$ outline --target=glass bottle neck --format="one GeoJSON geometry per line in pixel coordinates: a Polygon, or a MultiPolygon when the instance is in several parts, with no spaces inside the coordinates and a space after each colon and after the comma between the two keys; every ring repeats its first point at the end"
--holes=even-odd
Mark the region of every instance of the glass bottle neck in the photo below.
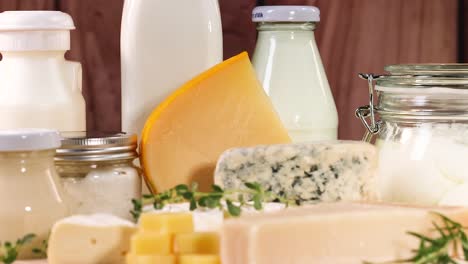
{"type": "Polygon", "coordinates": [[[314,22],[303,22],[299,23],[295,22],[294,23],[290,22],[262,22],[257,25],[257,29],[259,33],[266,32],[273,32],[278,31],[276,32],[287,31],[287,32],[296,31],[313,32],[316,28],[318,23],[314,22]]]}

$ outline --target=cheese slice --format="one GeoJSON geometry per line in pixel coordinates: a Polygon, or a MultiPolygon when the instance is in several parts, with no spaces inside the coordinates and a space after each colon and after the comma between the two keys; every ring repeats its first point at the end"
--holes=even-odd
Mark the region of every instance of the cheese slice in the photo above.
{"type": "Polygon", "coordinates": [[[361,264],[365,261],[376,262],[384,262],[407,258],[413,256],[412,249],[418,249],[419,241],[406,233],[410,231],[428,235],[437,235],[433,230],[432,222],[441,220],[432,211],[441,213],[465,226],[468,226],[468,208],[447,207],[433,208],[417,208],[386,205],[342,203],[330,204],[324,203],[308,207],[290,209],[275,213],[267,213],[259,215],[247,215],[240,218],[227,220],[224,225],[222,233],[221,251],[223,264],[282,264],[287,263],[342,264],[361,264]]]}
{"type": "Polygon", "coordinates": [[[89,216],[73,216],[62,220],[56,223],[52,229],[48,246],[48,264],[96,264],[111,263],[116,264],[125,263],[125,257],[130,248],[130,238],[135,233],[136,228],[133,223],[116,217],[111,215],[93,215],[89,216]]]}
{"type": "Polygon", "coordinates": [[[210,188],[213,182],[213,174],[217,160],[222,153],[229,148],[250,146],[262,144],[289,143],[290,139],[271,103],[257,79],[247,53],[243,53],[218,65],[189,82],[175,92],[156,108],[147,121],[142,135],[141,150],[141,160],[144,170],[146,179],[153,192],[166,190],[182,183],[189,184],[193,182],[198,182],[202,191],[210,188]]]}

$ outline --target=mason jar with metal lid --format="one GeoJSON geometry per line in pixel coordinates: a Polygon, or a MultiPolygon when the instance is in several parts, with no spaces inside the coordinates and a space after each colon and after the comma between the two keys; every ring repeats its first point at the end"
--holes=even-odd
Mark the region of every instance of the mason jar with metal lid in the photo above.
{"type": "Polygon", "coordinates": [[[137,136],[124,134],[104,135],[87,135],[83,133],[65,133],[61,148],[56,151],[55,164],[62,181],[64,189],[68,195],[71,210],[73,214],[107,213],[128,219],[132,219],[130,212],[132,208],[131,199],[141,198],[141,170],[134,165],[133,161],[138,157],[137,151],[137,136]]]}
{"type": "Polygon", "coordinates": [[[361,120],[367,129],[364,141],[372,141],[376,135],[376,145],[379,149],[380,160],[378,180],[381,198],[385,201],[424,205],[468,205],[468,64],[422,64],[420,65],[392,65],[385,68],[389,75],[360,74],[361,77],[368,80],[370,95],[370,102],[368,106],[360,107],[355,113],[361,120]],[[375,106],[373,98],[375,89],[378,98],[375,106]],[[374,89],[374,79],[377,83],[374,89]]]}

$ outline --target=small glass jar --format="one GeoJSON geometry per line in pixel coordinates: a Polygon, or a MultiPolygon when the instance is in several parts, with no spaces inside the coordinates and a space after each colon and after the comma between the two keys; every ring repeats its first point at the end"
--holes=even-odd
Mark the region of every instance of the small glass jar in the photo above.
{"type": "Polygon", "coordinates": [[[57,150],[56,160],[56,166],[61,178],[64,189],[68,196],[70,208],[73,214],[82,214],[105,213],[112,214],[129,220],[133,219],[130,213],[132,206],[131,200],[141,198],[141,170],[133,162],[137,157],[137,135],[118,134],[105,136],[97,135],[81,135],[61,134],[65,137],[62,141],[62,147],[57,150]]]}
{"type": "Polygon", "coordinates": [[[47,130],[35,130],[0,131],[0,199],[2,203],[0,207],[0,239],[2,243],[8,241],[13,243],[28,234],[36,234],[35,238],[21,249],[19,259],[28,259],[41,256],[33,254],[32,248],[42,248],[42,241],[47,240],[50,230],[56,221],[67,216],[68,212],[67,206],[63,199],[64,197],[59,178],[54,166],[54,159],[55,149],[60,146],[60,137],[58,132],[47,130]]]}
{"type": "Polygon", "coordinates": [[[372,141],[372,135],[376,135],[376,145],[379,150],[380,160],[378,180],[381,197],[384,201],[424,205],[468,205],[468,64],[427,64],[425,65],[392,65],[385,68],[389,75],[378,76],[361,74],[361,77],[368,79],[371,98],[370,105],[359,108],[356,113],[368,130],[363,140],[372,141]],[[373,80],[377,80],[375,88],[379,102],[374,107],[373,96],[373,80]],[[380,115],[381,121],[376,120],[375,115],[380,115]],[[370,124],[365,118],[370,118],[370,124]]]}

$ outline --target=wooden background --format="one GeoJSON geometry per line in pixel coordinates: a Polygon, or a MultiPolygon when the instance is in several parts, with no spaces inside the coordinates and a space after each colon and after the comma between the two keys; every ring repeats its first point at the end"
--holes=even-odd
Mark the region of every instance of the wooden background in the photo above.
{"type": "MultiPolygon", "coordinates": [[[[464,37],[468,35],[468,31],[463,14],[468,12],[468,0],[265,0],[260,2],[271,5],[282,4],[314,5],[320,7],[322,14],[322,21],[317,31],[317,40],[339,111],[340,117],[340,139],[360,139],[364,130],[358,120],[354,118],[354,111],[359,106],[367,104],[368,97],[366,83],[356,77],[359,72],[382,72],[384,65],[397,63],[462,62],[468,58],[464,37]]],[[[72,35],[72,48],[67,57],[82,62],[84,69],[84,94],[87,100],[88,120],[88,129],[96,131],[116,131],[120,129],[120,57],[119,35],[123,0],[0,0],[0,11],[46,9],[64,11],[73,16],[77,28],[72,35]]],[[[255,27],[250,21],[251,10],[256,4],[256,0],[220,0],[224,28],[225,58],[246,50],[252,53],[255,43],[256,34],[255,27]]]]}

